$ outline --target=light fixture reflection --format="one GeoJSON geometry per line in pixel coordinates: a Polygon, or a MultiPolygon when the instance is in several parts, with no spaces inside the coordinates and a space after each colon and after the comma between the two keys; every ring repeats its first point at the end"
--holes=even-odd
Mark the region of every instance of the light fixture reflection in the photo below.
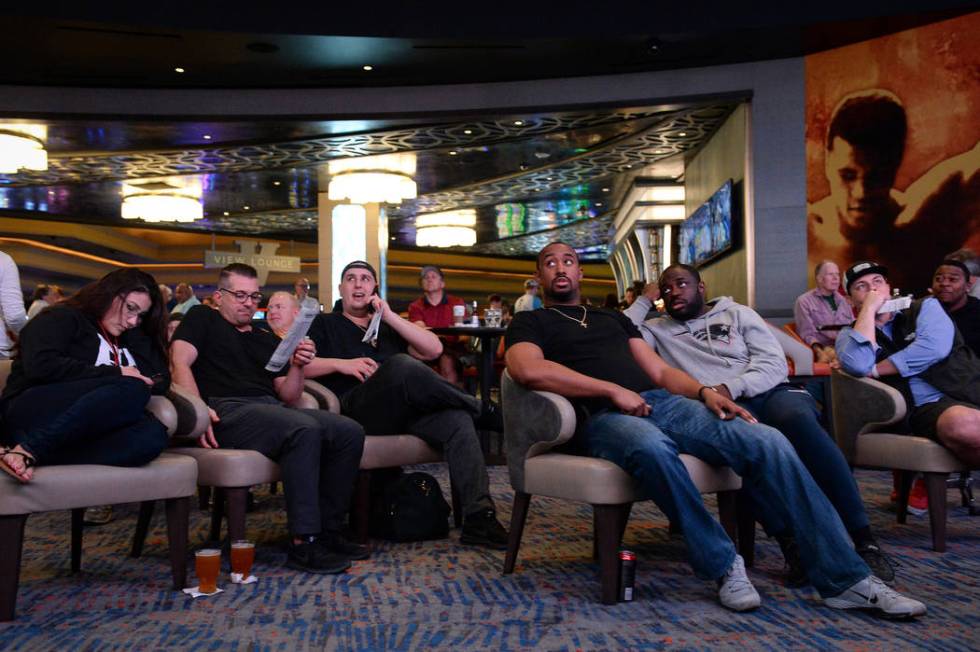
{"type": "Polygon", "coordinates": [[[46,126],[37,124],[26,124],[0,123],[0,173],[7,174],[14,174],[21,170],[34,170],[43,171],[48,169],[48,157],[44,146],[46,138],[46,126]]]}
{"type": "Polygon", "coordinates": [[[377,203],[399,204],[405,199],[414,199],[417,195],[417,187],[413,178],[416,168],[415,153],[399,153],[367,157],[347,158],[330,161],[327,166],[331,178],[328,188],[328,198],[335,201],[347,199],[356,204],[377,203]]]}
{"type": "Polygon", "coordinates": [[[123,219],[141,219],[148,222],[192,222],[203,218],[203,206],[201,200],[203,192],[200,178],[174,180],[150,180],[123,184],[122,191],[123,197],[121,215],[123,219]]]}
{"type": "Polygon", "coordinates": [[[417,215],[416,220],[416,245],[422,247],[438,247],[471,246],[476,243],[476,235],[475,231],[476,217],[475,209],[463,209],[459,210],[417,215]]]}

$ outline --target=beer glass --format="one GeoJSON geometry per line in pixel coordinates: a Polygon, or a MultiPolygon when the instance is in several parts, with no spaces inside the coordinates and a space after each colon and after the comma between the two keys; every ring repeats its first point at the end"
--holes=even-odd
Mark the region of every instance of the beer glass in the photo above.
{"type": "Polygon", "coordinates": [[[254,562],[255,548],[252,542],[245,540],[237,540],[232,542],[231,547],[231,565],[232,573],[239,574],[242,580],[249,578],[251,568],[254,562]]]}
{"type": "Polygon", "coordinates": [[[202,549],[195,552],[195,572],[199,580],[199,592],[207,594],[214,593],[217,589],[217,579],[220,571],[221,553],[220,549],[202,549]]]}

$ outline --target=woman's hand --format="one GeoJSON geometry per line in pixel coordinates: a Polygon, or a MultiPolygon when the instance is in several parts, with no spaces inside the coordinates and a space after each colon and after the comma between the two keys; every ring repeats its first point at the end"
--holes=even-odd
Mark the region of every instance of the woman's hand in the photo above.
{"type": "Polygon", "coordinates": [[[122,375],[137,378],[141,380],[149,386],[153,386],[155,381],[141,374],[137,367],[133,366],[122,366],[120,369],[122,375]]]}

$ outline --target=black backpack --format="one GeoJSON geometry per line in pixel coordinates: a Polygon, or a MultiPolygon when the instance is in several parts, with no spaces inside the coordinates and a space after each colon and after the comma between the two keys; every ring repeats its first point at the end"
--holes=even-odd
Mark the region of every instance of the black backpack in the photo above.
{"type": "Polygon", "coordinates": [[[447,538],[449,531],[448,517],[451,510],[436,479],[428,473],[414,472],[406,474],[398,474],[381,487],[371,507],[370,532],[374,536],[397,542],[421,541],[447,538]]]}

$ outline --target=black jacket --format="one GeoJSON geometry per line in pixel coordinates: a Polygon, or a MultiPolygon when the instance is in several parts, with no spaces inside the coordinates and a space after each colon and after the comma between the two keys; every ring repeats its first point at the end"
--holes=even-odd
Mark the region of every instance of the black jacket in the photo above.
{"type": "MultiPolygon", "coordinates": [[[[96,322],[76,308],[57,304],[38,314],[21,331],[16,355],[2,397],[6,400],[34,386],[90,378],[120,376],[120,367],[108,365],[95,366],[100,348],[99,330],[96,322]]],[[[164,378],[153,386],[152,394],[164,394],[169,387],[170,377],[166,354],[139,328],[123,332],[118,344],[132,355],[141,373],[148,378],[161,373],[164,378]]]]}

